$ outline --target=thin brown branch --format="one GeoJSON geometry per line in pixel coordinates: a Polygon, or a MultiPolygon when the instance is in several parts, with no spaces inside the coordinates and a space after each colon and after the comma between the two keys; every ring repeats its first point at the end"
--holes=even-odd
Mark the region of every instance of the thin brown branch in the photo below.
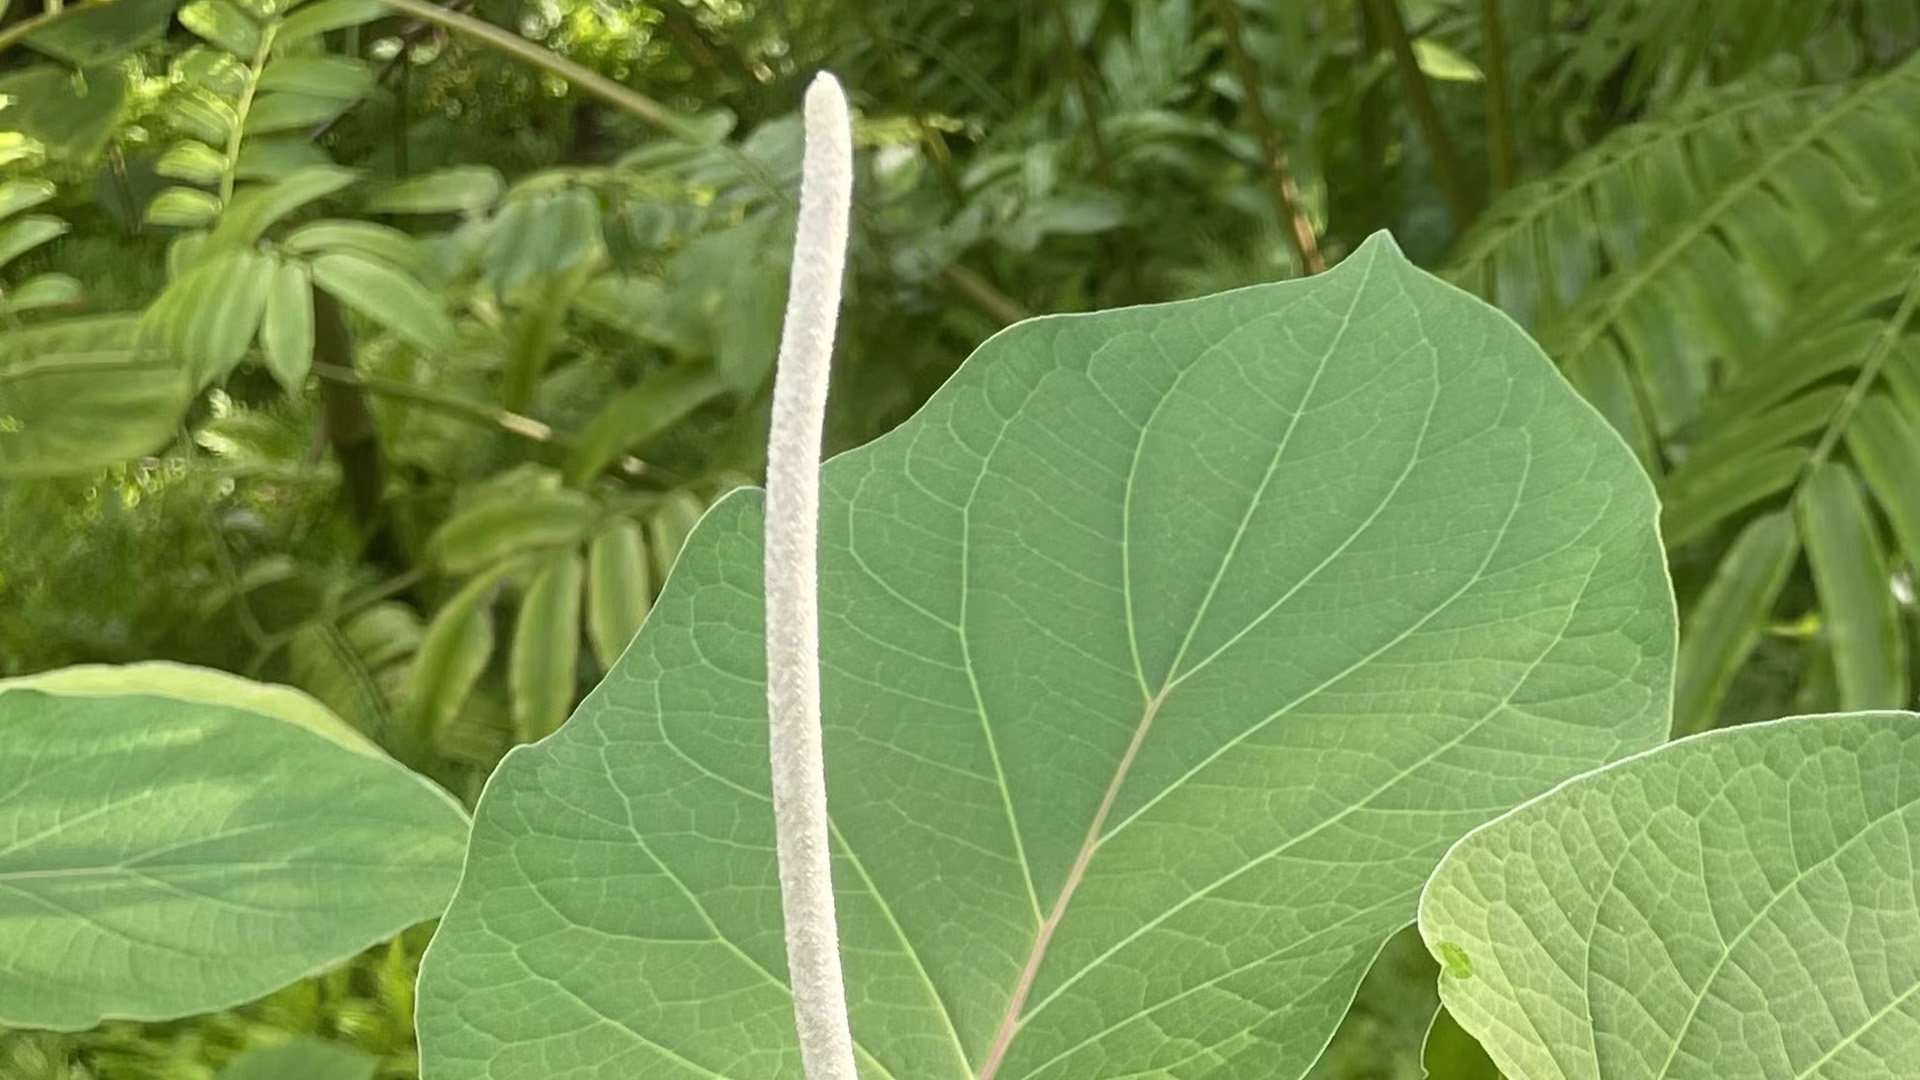
{"type": "Polygon", "coordinates": [[[1269,185],[1277,218],[1286,229],[1304,273],[1317,274],[1327,268],[1310,219],[1305,211],[1296,181],[1291,172],[1281,135],[1265,110],[1262,80],[1257,64],[1245,47],[1243,22],[1235,0],[1213,0],[1216,17],[1221,25],[1227,53],[1241,87],[1248,119],[1260,143],[1266,162],[1269,185]]]}
{"type": "Polygon", "coordinates": [[[1459,163],[1458,155],[1425,75],[1420,68],[1404,16],[1397,0],[1365,0],[1372,25],[1391,49],[1402,88],[1422,134],[1437,182],[1448,206],[1456,231],[1464,231],[1475,217],[1475,205],[1459,163]]]}

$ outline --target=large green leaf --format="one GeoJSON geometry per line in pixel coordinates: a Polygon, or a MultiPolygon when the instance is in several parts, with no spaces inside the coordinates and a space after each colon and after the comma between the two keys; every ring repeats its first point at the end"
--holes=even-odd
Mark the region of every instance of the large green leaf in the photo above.
{"type": "MultiPolygon", "coordinates": [[[[1457,836],[1569,775],[1658,741],[1665,732],[1675,631],[1650,485],[1623,444],[1506,318],[1415,269],[1381,236],[1324,276],[1182,303],[1032,321],[996,336],[904,427],[827,465],[822,509],[823,681],[841,927],[862,1066],[870,1078],[1298,1077],[1324,1045],[1382,940],[1411,917],[1420,884],[1457,836]]],[[[419,1012],[424,1074],[447,1080],[797,1076],[767,787],[759,493],[725,497],[701,521],[639,636],[567,726],[504,760],[481,801],[463,884],[426,959],[419,1012]]]]}
{"type": "Polygon", "coordinates": [[[180,367],[134,348],[134,316],[114,314],[56,321],[11,330],[0,336],[0,476],[41,476],[83,472],[153,451],[174,437],[194,391],[180,367]]]}
{"type": "Polygon", "coordinates": [[[85,670],[0,685],[0,893],[0,1024],[68,1029],[88,1028],[103,1018],[162,1019],[227,1007],[259,996],[440,912],[459,874],[466,816],[451,798],[372,749],[310,698],[214,672],[139,667],[85,670]]]}
{"type": "Polygon", "coordinates": [[[1920,898],[1914,886],[1920,854],[1920,716],[1908,713],[1861,713],[1793,719],[1700,735],[1584,776],[1464,838],[1439,867],[1421,903],[1421,931],[1443,966],[1441,998],[1508,1076],[1524,1080],[1861,1080],[1911,1075],[1920,1057],[1920,898]]]}

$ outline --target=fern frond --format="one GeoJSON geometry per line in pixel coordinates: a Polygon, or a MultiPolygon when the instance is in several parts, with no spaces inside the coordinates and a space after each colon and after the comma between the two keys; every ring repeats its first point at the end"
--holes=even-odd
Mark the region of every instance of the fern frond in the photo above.
{"type": "Polygon", "coordinates": [[[1641,423],[1665,440],[1696,415],[1721,363],[1763,344],[1790,308],[1805,271],[1845,222],[1900,191],[1920,174],[1920,61],[1911,61],[1884,76],[1858,84],[1763,141],[1719,149],[1732,152],[1713,171],[1688,170],[1687,196],[1696,207],[1684,220],[1649,232],[1643,250],[1597,281],[1571,310],[1542,328],[1542,344],[1573,373],[1620,364],[1631,372],[1643,403],[1641,423]]]}

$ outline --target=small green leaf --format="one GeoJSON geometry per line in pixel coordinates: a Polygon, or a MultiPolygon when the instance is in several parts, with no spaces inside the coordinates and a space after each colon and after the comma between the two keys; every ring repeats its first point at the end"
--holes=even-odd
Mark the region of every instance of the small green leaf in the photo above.
{"type": "Polygon", "coordinates": [[[114,132],[127,94],[127,72],[117,63],[75,71],[63,65],[34,64],[0,75],[0,98],[8,101],[0,118],[0,129],[35,140],[50,159],[91,170],[99,166],[99,157],[114,132]]]}
{"type": "Polygon", "coordinates": [[[239,57],[251,59],[259,49],[261,42],[261,29],[249,15],[227,0],[195,0],[179,8],[177,16],[181,24],[203,39],[239,57]]]}
{"type": "Polygon", "coordinates": [[[1780,720],[1691,737],[1590,772],[1468,834],[1440,861],[1419,902],[1419,929],[1437,959],[1446,942],[1473,955],[1473,978],[1439,980],[1443,1004],[1507,1077],[1565,1080],[1760,1080],[1764,1078],[1889,1078],[1908,1075],[1919,1057],[1920,893],[1915,890],[1915,838],[1920,832],[1920,718],[1908,713],[1857,713],[1780,720]]]}
{"type": "Polygon", "coordinates": [[[395,185],[368,202],[368,210],[383,213],[474,213],[490,208],[499,198],[504,188],[504,180],[497,170],[484,166],[456,166],[414,178],[395,185]]]}
{"type": "Polygon", "coordinates": [[[1412,48],[1420,71],[1429,78],[1441,81],[1466,82],[1483,82],[1485,77],[1483,72],[1469,59],[1440,41],[1432,38],[1419,38],[1412,42],[1412,48]]]}
{"type": "Polygon", "coordinates": [[[314,319],[311,278],[305,265],[298,262],[280,262],[275,268],[266,301],[260,334],[260,341],[268,368],[289,394],[297,396],[303,391],[312,360],[314,337],[314,319]]]}
{"type": "Polygon", "coordinates": [[[148,205],[143,216],[145,223],[157,226],[186,229],[200,229],[212,223],[220,214],[221,204],[218,198],[207,192],[195,188],[169,187],[159,192],[148,205]]]}
{"type": "Polygon", "coordinates": [[[224,155],[206,144],[195,140],[184,140],[169,148],[155,165],[155,171],[161,176],[199,185],[214,185],[224,176],[229,164],[224,155]]]}
{"type": "Polygon", "coordinates": [[[303,139],[270,139],[266,140],[248,140],[243,145],[234,169],[236,177],[243,180],[278,182],[305,171],[332,166],[332,161],[325,151],[303,139]]]}
{"type": "Polygon", "coordinates": [[[68,12],[66,17],[33,33],[27,41],[34,49],[63,60],[79,68],[115,62],[163,36],[180,0],[117,0],[109,4],[84,4],[68,12]]]}
{"type": "Polygon", "coordinates": [[[330,252],[351,252],[365,255],[415,274],[425,274],[431,270],[433,260],[418,240],[400,230],[370,222],[346,220],[323,220],[304,225],[287,236],[281,246],[286,252],[308,255],[330,252]]]}
{"type": "Polygon", "coordinates": [[[9,313],[18,314],[51,308],[77,305],[85,301],[85,290],[77,279],[64,273],[50,272],[30,278],[8,292],[0,292],[0,304],[9,313]]]}
{"type": "Polygon", "coordinates": [[[241,360],[260,327],[275,265],[271,256],[252,250],[220,252],[194,266],[186,275],[170,284],[143,316],[143,323],[159,333],[170,355],[182,363],[194,386],[205,387],[220,380],[241,360]]]}
{"type": "Polygon", "coordinates": [[[250,137],[309,128],[330,120],[348,106],[336,98],[286,92],[263,93],[254,100],[244,120],[244,131],[250,137]]]}
{"type": "Polygon", "coordinates": [[[114,685],[96,675],[84,689],[49,680],[0,692],[0,784],[10,794],[0,806],[0,875],[9,885],[0,895],[0,1023],[78,1031],[109,1017],[159,1021],[248,1002],[440,912],[459,875],[466,816],[449,796],[382,755],[343,745],[245,700],[151,692],[136,668],[114,685]]]}
{"type": "Polygon", "coordinates": [[[1713,578],[1683,624],[1674,709],[1674,736],[1681,737],[1711,728],[1728,687],[1758,641],[1768,621],[1775,602],[1799,554],[1799,541],[1792,518],[1782,511],[1761,516],[1746,526],[1715,568],[1713,578]]]}
{"type": "Polygon", "coordinates": [[[275,40],[275,52],[286,52],[291,46],[319,34],[367,23],[389,15],[392,11],[377,0],[310,0],[292,11],[280,24],[275,40]]]}
{"type": "Polygon", "coordinates": [[[172,439],[193,394],[180,369],[162,358],[143,356],[133,348],[135,319],[124,314],[53,321],[14,329],[0,336],[0,477],[28,477],[82,474],[153,451],[172,439]]]}
{"type": "Polygon", "coordinates": [[[223,145],[230,137],[239,119],[226,102],[189,90],[184,90],[168,98],[165,107],[167,116],[174,126],[187,135],[201,142],[213,145],[223,145]]]}
{"type": "Polygon", "coordinates": [[[470,581],[434,615],[418,650],[413,668],[411,699],[417,733],[425,740],[436,742],[469,696],[486,667],[494,647],[494,626],[490,606],[502,580],[514,565],[504,563],[470,581]]]}
{"type": "Polygon", "coordinates": [[[655,581],[666,582],[687,539],[708,508],[698,497],[683,489],[667,493],[648,517],[647,524],[655,581]]]}
{"type": "Polygon", "coordinates": [[[10,180],[0,183],[0,219],[4,219],[44,203],[56,194],[57,188],[52,182],[42,179],[26,179],[22,180],[10,180]]]}
{"type": "Polygon", "coordinates": [[[1823,464],[1804,482],[1799,510],[1800,527],[1828,624],[1828,644],[1834,661],[1842,709],[1903,708],[1908,704],[1905,645],[1901,618],[1891,587],[1890,571],[1877,527],[1851,469],[1832,462],[1823,464]]]}
{"type": "Polygon", "coordinates": [[[577,544],[585,540],[599,518],[599,507],[591,498],[572,490],[530,491],[486,499],[454,514],[435,533],[430,545],[437,564],[449,574],[466,574],[485,569],[509,557],[534,548],[577,544]]]}
{"type": "Polygon", "coordinates": [[[58,218],[45,215],[29,215],[0,225],[0,268],[4,266],[28,251],[61,237],[70,229],[67,223],[58,218]]]}
{"type": "Polygon", "coordinates": [[[516,740],[524,743],[537,741],[557,730],[573,707],[576,688],[583,575],[581,555],[573,548],[552,555],[530,585],[517,618],[509,662],[509,683],[516,740]]]}
{"type": "Polygon", "coordinates": [[[270,62],[263,70],[258,85],[262,91],[291,93],[332,100],[341,103],[354,101],[373,91],[377,84],[366,64],[356,59],[336,55],[322,55],[280,57],[270,62]]]}
{"type": "Polygon", "coordinates": [[[1890,398],[1875,395],[1862,402],[1846,432],[1846,443],[1857,469],[1885,515],[1909,567],[1920,567],[1920,433],[1890,398]]]}
{"type": "Polygon", "coordinates": [[[255,244],[267,230],[303,206],[334,193],[354,182],[358,174],[353,170],[330,165],[302,170],[270,184],[250,188],[235,196],[209,242],[216,246],[249,246],[255,244]]]}
{"type": "Polygon", "coordinates": [[[651,584],[644,538],[639,524],[623,519],[596,536],[588,549],[587,624],[591,646],[603,670],[610,670],[643,623],[651,604],[651,584]]]}
{"type": "Polygon", "coordinates": [[[312,276],[320,286],[355,311],[428,351],[443,350],[452,340],[455,328],[436,297],[413,277],[387,263],[346,252],[329,252],[312,260],[312,276]]]}
{"type": "Polygon", "coordinates": [[[656,372],[608,403],[585,428],[568,458],[565,473],[567,483],[577,486],[586,482],[622,454],[660,434],[704,404],[727,392],[728,388],[707,364],[684,363],[656,372]]]}

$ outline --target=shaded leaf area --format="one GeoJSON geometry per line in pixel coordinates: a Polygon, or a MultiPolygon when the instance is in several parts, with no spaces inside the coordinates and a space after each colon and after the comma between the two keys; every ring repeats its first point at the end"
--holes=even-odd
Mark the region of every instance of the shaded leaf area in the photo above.
{"type": "Polygon", "coordinates": [[[79,669],[0,685],[0,723],[7,731],[0,767],[0,938],[9,961],[0,978],[0,1023],[73,1030],[107,1018],[157,1019],[187,1015],[246,1002],[440,913],[459,873],[467,817],[447,795],[390,761],[313,700],[290,689],[257,685],[222,673],[157,665],[122,669],[79,669]]]}
{"type": "MultiPolygon", "coordinates": [[[[839,908],[862,1071],[871,1077],[1298,1076],[1313,1064],[1384,938],[1409,918],[1419,885],[1455,837],[1562,778],[1658,741],[1664,732],[1674,640],[1650,490],[1627,450],[1507,319],[1414,269],[1381,237],[1326,276],[1173,305],[1037,320],[993,338],[907,426],[826,466],[822,519],[823,675],[839,908]]],[[[422,971],[423,1069],[442,1077],[795,1076],[766,775],[759,493],[725,497],[697,528],[638,639],[559,734],[508,755],[479,805],[467,875],[422,971]]]]}
{"type": "Polygon", "coordinates": [[[1468,836],[1441,864],[1421,901],[1421,932],[1442,964],[1441,999],[1508,1076],[1540,1080],[1647,1080],[1677,1078],[1834,1080],[1905,1075],[1920,1056],[1920,900],[1914,889],[1920,819],[1920,717],[1910,713],[1858,713],[1783,720],[1690,738],[1582,777],[1468,836]]]}

